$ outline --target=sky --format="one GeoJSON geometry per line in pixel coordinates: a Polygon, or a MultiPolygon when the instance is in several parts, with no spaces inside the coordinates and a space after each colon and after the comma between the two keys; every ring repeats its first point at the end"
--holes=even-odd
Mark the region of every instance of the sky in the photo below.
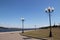
{"type": "Polygon", "coordinates": [[[60,10],[59,12],[60,8],[60,0],[0,0],[0,26],[2,26],[10,28],[12,27],[13,28],[22,28],[22,24],[21,17],[24,17],[24,28],[32,28],[36,27],[34,26],[35,24],[37,28],[45,26],[48,26],[49,24],[48,12],[47,14],[45,11],[45,9],[49,7],[50,5],[50,7],[54,7],[54,12],[51,13],[51,21],[53,26],[55,22],[55,24],[60,24],[60,10]]]}

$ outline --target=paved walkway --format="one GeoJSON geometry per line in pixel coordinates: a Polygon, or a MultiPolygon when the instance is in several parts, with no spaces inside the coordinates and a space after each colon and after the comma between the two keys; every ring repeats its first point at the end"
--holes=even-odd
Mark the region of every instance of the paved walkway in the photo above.
{"type": "Polygon", "coordinates": [[[18,33],[20,32],[0,32],[0,40],[40,40],[40,39],[28,38],[30,37],[22,36],[18,33]]]}

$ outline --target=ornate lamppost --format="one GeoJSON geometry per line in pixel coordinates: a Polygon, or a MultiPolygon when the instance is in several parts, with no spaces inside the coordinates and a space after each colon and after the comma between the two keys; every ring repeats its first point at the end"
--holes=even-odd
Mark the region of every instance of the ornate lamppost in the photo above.
{"type": "Polygon", "coordinates": [[[54,8],[53,7],[49,7],[45,9],[45,12],[48,13],[49,17],[49,18],[50,30],[49,37],[52,37],[52,32],[51,21],[51,14],[54,10],[54,8]]]}
{"type": "Polygon", "coordinates": [[[21,18],[22,22],[22,33],[24,33],[24,18],[21,18]]]}
{"type": "Polygon", "coordinates": [[[36,24],[35,26],[35,32],[36,30],[36,24]]]}

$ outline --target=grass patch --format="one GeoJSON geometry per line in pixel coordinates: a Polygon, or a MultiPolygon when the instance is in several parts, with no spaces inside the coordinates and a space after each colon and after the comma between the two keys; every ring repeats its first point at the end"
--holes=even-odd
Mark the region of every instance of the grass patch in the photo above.
{"type": "MultiPolygon", "coordinates": [[[[34,31],[36,30],[32,31],[26,32],[21,35],[23,35],[35,37],[40,38],[49,38],[49,29],[41,29],[39,30],[38,30],[34,31]]],[[[52,29],[53,38],[52,36],[53,40],[60,40],[60,28],[52,28],[52,29]]]]}

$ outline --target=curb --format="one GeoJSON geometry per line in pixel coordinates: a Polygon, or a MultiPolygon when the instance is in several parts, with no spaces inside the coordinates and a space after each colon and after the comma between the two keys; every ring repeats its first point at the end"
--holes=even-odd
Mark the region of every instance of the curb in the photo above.
{"type": "Polygon", "coordinates": [[[32,38],[44,40],[49,40],[46,38],[42,38],[34,37],[25,35],[21,35],[24,36],[32,38]]]}

